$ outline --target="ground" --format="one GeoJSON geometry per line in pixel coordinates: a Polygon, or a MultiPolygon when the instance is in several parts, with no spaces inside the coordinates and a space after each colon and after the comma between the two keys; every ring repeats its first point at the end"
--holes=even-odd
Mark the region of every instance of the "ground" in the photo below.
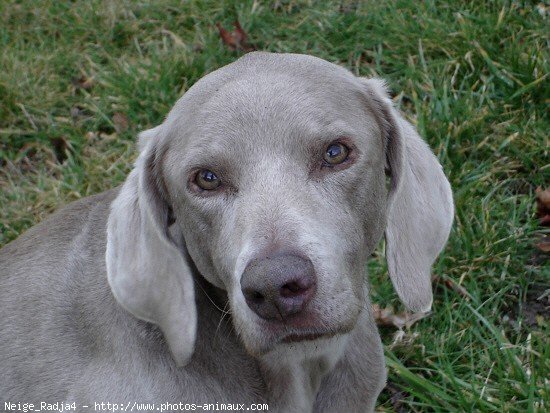
{"type": "MultiPolygon", "coordinates": [[[[160,123],[175,100],[203,75],[234,60],[250,48],[269,51],[309,53],[342,65],[359,75],[384,77],[388,82],[395,102],[434,149],[450,179],[455,198],[456,218],[448,245],[433,268],[435,297],[432,314],[402,331],[387,326],[382,329],[389,371],[389,384],[379,401],[378,411],[431,411],[522,412],[547,411],[549,400],[548,290],[549,284],[548,255],[535,247],[544,232],[535,215],[534,188],[549,186],[548,141],[549,120],[548,43],[549,6],[535,1],[294,1],[50,1],[7,1],[0,3],[0,246],[6,243],[62,205],[122,183],[136,155],[135,133],[160,123]],[[246,48],[222,41],[217,23],[231,31],[237,19],[248,36],[246,48]]],[[[386,275],[382,244],[370,265],[373,299],[380,307],[403,311],[386,275]]]]}

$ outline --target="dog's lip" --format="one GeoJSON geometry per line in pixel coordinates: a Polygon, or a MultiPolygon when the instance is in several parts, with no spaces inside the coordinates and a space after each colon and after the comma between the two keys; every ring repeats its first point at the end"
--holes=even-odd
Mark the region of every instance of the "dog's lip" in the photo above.
{"type": "Polygon", "coordinates": [[[327,339],[341,334],[345,334],[351,330],[353,326],[347,324],[335,326],[332,328],[323,327],[319,319],[313,314],[287,318],[284,323],[262,320],[260,329],[271,338],[273,344],[287,344],[312,341],[323,339],[327,339]]]}
{"type": "Polygon", "coordinates": [[[306,341],[312,341],[317,340],[323,338],[328,338],[333,336],[337,333],[329,332],[316,332],[312,333],[292,333],[282,338],[281,342],[286,343],[292,343],[306,341]]]}

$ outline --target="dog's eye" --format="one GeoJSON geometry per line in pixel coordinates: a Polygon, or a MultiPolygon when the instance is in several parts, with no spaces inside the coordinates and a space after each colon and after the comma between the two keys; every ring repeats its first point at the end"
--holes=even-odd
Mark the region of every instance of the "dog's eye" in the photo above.
{"type": "Polygon", "coordinates": [[[342,163],[348,158],[349,152],[349,148],[341,143],[332,143],[326,148],[324,156],[324,160],[327,164],[332,165],[337,165],[342,163]]]}
{"type": "Polygon", "coordinates": [[[210,170],[206,169],[201,169],[203,170],[199,170],[195,177],[195,182],[197,186],[204,190],[213,190],[219,187],[221,183],[220,180],[215,173],[210,170]]]}

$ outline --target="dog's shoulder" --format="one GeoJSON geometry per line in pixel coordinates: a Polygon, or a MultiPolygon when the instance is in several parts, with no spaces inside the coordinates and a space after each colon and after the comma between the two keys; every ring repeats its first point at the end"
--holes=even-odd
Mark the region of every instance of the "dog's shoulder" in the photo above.
{"type": "Polygon", "coordinates": [[[92,238],[96,244],[105,243],[105,228],[110,204],[118,192],[118,188],[87,197],[71,203],[57,211],[26,231],[16,239],[0,249],[0,285],[5,285],[12,279],[22,272],[28,274],[34,270],[39,270],[55,268],[59,260],[73,250],[75,246],[75,240],[82,239],[86,233],[90,232],[94,233],[92,238]]]}
{"type": "Polygon", "coordinates": [[[30,229],[0,250],[0,302],[2,306],[2,316],[0,320],[0,363],[11,381],[0,380],[0,389],[5,395],[18,396],[29,394],[40,396],[54,396],[64,389],[72,379],[70,374],[84,358],[77,354],[77,350],[90,352],[89,346],[94,343],[93,337],[89,337],[88,329],[90,309],[112,307],[114,300],[110,296],[106,280],[104,259],[106,236],[106,226],[111,202],[119,191],[115,189],[74,202],[61,209],[30,229]],[[94,300],[99,303],[94,307],[89,304],[94,300]],[[17,376],[22,380],[12,380],[17,376]],[[75,345],[77,341],[82,345],[75,345]]]}

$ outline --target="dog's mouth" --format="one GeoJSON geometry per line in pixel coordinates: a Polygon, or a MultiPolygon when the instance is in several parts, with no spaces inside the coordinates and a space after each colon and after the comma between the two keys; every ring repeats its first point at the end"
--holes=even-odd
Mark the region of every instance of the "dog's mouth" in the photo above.
{"type": "Polygon", "coordinates": [[[327,326],[321,326],[319,320],[314,317],[299,317],[286,319],[286,323],[262,323],[262,329],[271,339],[272,345],[281,344],[288,344],[303,343],[329,339],[339,335],[344,335],[350,332],[355,327],[355,320],[348,320],[348,322],[327,328],[327,326]]]}
{"type": "Polygon", "coordinates": [[[320,346],[315,349],[322,349],[325,344],[329,344],[331,340],[339,337],[344,336],[352,330],[353,326],[349,324],[332,329],[321,329],[310,326],[302,329],[298,328],[279,329],[279,331],[274,331],[274,329],[267,329],[263,330],[263,334],[255,339],[245,340],[244,343],[249,353],[255,356],[263,356],[278,348],[293,348],[300,345],[308,346],[311,345],[320,346]]]}
{"type": "Polygon", "coordinates": [[[320,351],[327,346],[331,346],[333,341],[345,336],[352,331],[355,327],[359,313],[347,312],[345,319],[337,319],[327,320],[311,309],[307,309],[302,313],[285,318],[282,322],[277,320],[267,320],[256,317],[252,320],[244,320],[243,324],[237,323],[237,327],[242,331],[241,336],[243,343],[250,354],[257,357],[265,355],[274,351],[276,355],[279,350],[285,351],[290,348],[298,351],[310,349],[313,345],[313,351],[320,351]]]}

